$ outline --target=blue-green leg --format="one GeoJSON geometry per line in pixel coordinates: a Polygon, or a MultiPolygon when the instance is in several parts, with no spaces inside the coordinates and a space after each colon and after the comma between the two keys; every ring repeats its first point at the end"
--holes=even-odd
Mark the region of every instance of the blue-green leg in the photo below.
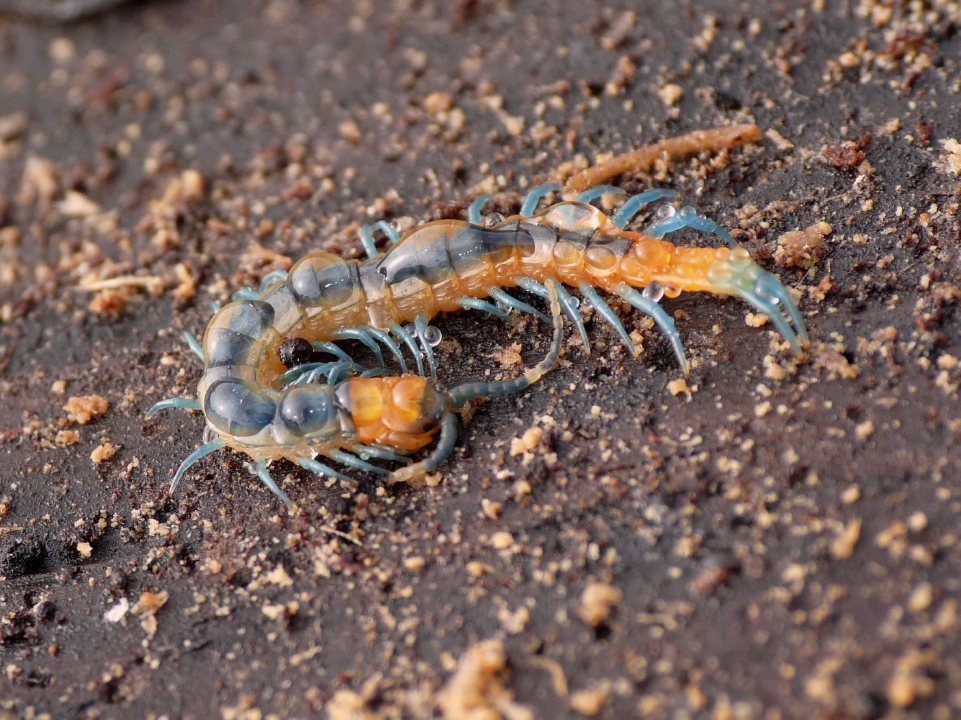
{"type": "MultiPolygon", "coordinates": [[[[587,354],[591,355],[591,348],[583,318],[578,309],[579,301],[571,295],[563,286],[558,283],[558,292],[560,305],[566,315],[575,325],[578,330],[587,354]]],[[[545,299],[549,299],[549,294],[546,287],[530,278],[520,278],[517,283],[522,288],[545,299]]]]}
{"type": "Polygon", "coordinates": [[[389,448],[377,445],[357,445],[353,448],[362,459],[374,458],[388,461],[405,463],[409,462],[409,458],[389,448]]]}
{"type": "Polygon", "coordinates": [[[699,232],[718,235],[731,246],[736,246],[736,243],[728,231],[709,218],[698,215],[694,207],[688,206],[683,207],[678,211],[674,207],[667,205],[659,209],[656,220],[643,232],[651,237],[661,238],[668,234],[688,227],[699,232]]]}
{"type": "Polygon", "coordinates": [[[542,198],[551,193],[561,192],[562,186],[556,183],[546,183],[537,186],[531,189],[524,198],[519,214],[524,217],[528,217],[532,216],[539,203],[542,198]]]}
{"type": "Polygon", "coordinates": [[[348,363],[355,364],[353,358],[335,344],[331,342],[316,342],[313,346],[316,351],[321,352],[325,352],[339,358],[341,360],[348,363]]]}
{"type": "Polygon", "coordinates": [[[593,287],[585,283],[580,285],[579,288],[582,293],[589,301],[603,318],[614,328],[623,343],[634,357],[638,355],[637,347],[626,330],[618,317],[611,307],[603,300],[593,287]]]}
{"type": "Polygon", "coordinates": [[[210,454],[219,450],[225,446],[225,441],[221,438],[216,438],[198,448],[186,458],[184,460],[179,467],[171,484],[169,492],[173,494],[181,481],[185,473],[190,467],[210,454]]]}
{"type": "Polygon", "coordinates": [[[463,309],[476,310],[488,313],[509,322],[511,317],[505,311],[486,301],[478,298],[465,297],[459,299],[458,302],[463,309]]]}
{"type": "Polygon", "coordinates": [[[380,347],[366,328],[347,328],[336,331],[333,335],[334,339],[345,340],[355,340],[360,342],[366,346],[374,354],[377,361],[380,366],[385,366],[384,359],[380,347]]]}
{"type": "Polygon", "coordinates": [[[274,284],[279,281],[286,281],[288,274],[286,270],[277,270],[273,271],[264,277],[261,282],[259,290],[261,295],[274,284]]]}
{"type": "Polygon", "coordinates": [[[577,196],[577,200],[584,203],[591,203],[606,194],[613,194],[622,195],[626,192],[621,188],[610,185],[602,185],[592,187],[582,192],[577,196]]]}
{"type": "Polygon", "coordinates": [[[472,201],[468,209],[468,222],[473,225],[480,225],[482,218],[482,211],[484,207],[493,197],[492,195],[480,195],[472,201]]]}
{"type": "Polygon", "coordinates": [[[232,296],[232,301],[255,301],[260,299],[260,294],[252,288],[246,287],[235,292],[232,296]]]}
{"type": "Polygon", "coordinates": [[[536,316],[546,322],[550,321],[547,315],[527,303],[515,298],[499,288],[493,287],[488,290],[488,295],[506,307],[536,316]]]}
{"type": "Polygon", "coordinates": [[[403,373],[407,373],[408,369],[406,361],[400,348],[388,333],[378,328],[371,327],[366,329],[372,336],[386,346],[395,357],[403,373]]]}
{"type": "Polygon", "coordinates": [[[797,337],[803,346],[809,346],[809,339],[803,317],[788,290],[775,275],[762,270],[756,281],[754,288],[755,294],[770,302],[781,310],[786,310],[797,330],[797,337]]]}
{"type": "Polygon", "coordinates": [[[421,344],[426,358],[431,378],[436,380],[436,366],[432,346],[427,337],[428,327],[428,321],[426,315],[418,315],[415,319],[415,333],[421,344]]]}
{"type": "Polygon", "coordinates": [[[198,400],[186,398],[175,397],[166,399],[158,402],[149,409],[146,414],[147,417],[152,417],[161,411],[168,409],[201,410],[201,404],[198,400]]]}
{"type": "Polygon", "coordinates": [[[301,467],[318,475],[333,478],[350,483],[352,479],[332,468],[314,459],[302,458],[296,462],[301,467]]]}
{"type": "Polygon", "coordinates": [[[372,224],[361,227],[361,241],[366,253],[369,257],[373,257],[379,254],[374,236],[374,232],[379,230],[385,234],[392,245],[400,241],[400,236],[397,230],[389,223],[383,220],[372,224]]]}
{"type": "Polygon", "coordinates": [[[270,491],[290,508],[294,506],[294,502],[289,497],[277,484],[268,472],[265,461],[259,458],[255,464],[257,476],[270,491]]]}
{"type": "Polygon", "coordinates": [[[390,331],[404,343],[412,353],[416,363],[418,375],[424,376],[423,356],[422,352],[414,337],[403,327],[396,323],[391,326],[390,331]]]}
{"type": "Polygon", "coordinates": [[[371,473],[383,475],[389,475],[390,471],[367,462],[346,452],[339,450],[332,450],[325,452],[325,456],[348,467],[371,473]]]}
{"type": "Polygon", "coordinates": [[[616,227],[622,230],[626,228],[640,210],[647,205],[662,199],[676,199],[678,195],[674,190],[666,189],[653,189],[633,196],[626,201],[617,211],[613,216],[612,219],[616,227]]]}
{"type": "Polygon", "coordinates": [[[191,352],[203,362],[204,360],[203,348],[199,340],[193,334],[188,331],[184,331],[182,334],[182,338],[187,345],[191,352]]]}
{"type": "Polygon", "coordinates": [[[623,284],[617,288],[617,292],[620,297],[634,307],[652,318],[668,338],[677,357],[682,370],[685,374],[689,374],[689,366],[681,339],[673,320],[660,305],[626,284],[623,284]]]}

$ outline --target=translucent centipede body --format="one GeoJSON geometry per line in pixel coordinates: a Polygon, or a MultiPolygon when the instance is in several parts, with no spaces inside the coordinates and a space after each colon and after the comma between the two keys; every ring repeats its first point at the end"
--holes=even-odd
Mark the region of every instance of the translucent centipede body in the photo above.
{"type": "Polygon", "coordinates": [[[562,188],[549,183],[530,190],[516,216],[480,218],[486,195],[472,202],[467,221],[441,220],[416,227],[402,238],[384,222],[363,228],[362,239],[369,258],[357,261],[322,252],[307,254],[287,272],[270,275],[258,291],[246,290],[214,315],[196,352],[205,364],[196,400],[174,399],[156,406],[201,408],[214,438],[184,461],[174,481],[195,461],[221,447],[232,447],[254,457],[262,480],[271,486],[264,462],[283,456],[315,471],[337,477],[339,473],[314,459],[319,454],[361,470],[383,471],[362,458],[398,459],[395,450],[418,450],[441,431],[439,447],[429,459],[394,472],[393,479],[408,479],[442,462],[452,448],[452,409],[471,397],[503,395],[526,387],[546,372],[551,356],[516,381],[446,393],[422,375],[435,375],[429,320],[441,312],[474,309],[507,319],[511,309],[548,319],[541,311],[506,292],[505,288],[520,288],[550,300],[558,343],[561,311],[574,322],[589,353],[590,343],[577,301],[563,286],[575,287],[613,328],[632,355],[638,350],[618,317],[597,291],[613,294],[652,318],[669,339],[684,373],[689,367],[679,332],[658,301],[688,291],[740,297],[769,318],[797,354],[809,344],[803,319],[788,290],[775,276],[759,267],[725,230],[689,207],[662,206],[643,232],[627,230],[634,217],[648,204],[676,197],[672,190],[652,190],[630,198],[610,217],[590,203],[606,193],[623,193],[618,187],[600,186],[537,211],[541,198],[562,188]],[[370,348],[383,368],[385,348],[394,356],[403,375],[393,378],[354,378],[344,383],[317,384],[318,373],[356,372],[355,361],[335,343],[356,340],[370,348]],[[391,401],[383,401],[387,387],[403,387],[400,416],[410,418],[413,426],[377,437],[377,445],[364,444],[373,438],[362,431],[368,418],[393,417],[391,401]],[[287,370],[278,350],[287,339],[299,339],[337,357],[339,361],[287,370]],[[683,247],[664,240],[665,235],[687,228],[721,236],[729,247],[683,247]],[[378,229],[392,241],[387,252],[378,252],[373,238],[378,229]],[[403,346],[413,356],[418,374],[409,376],[403,346]],[[361,459],[345,453],[344,447],[361,451],[361,459]]]}

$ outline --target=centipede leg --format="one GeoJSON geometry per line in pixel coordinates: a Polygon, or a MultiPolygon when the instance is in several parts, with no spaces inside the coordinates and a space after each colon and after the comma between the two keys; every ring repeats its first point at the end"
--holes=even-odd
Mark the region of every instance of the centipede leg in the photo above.
{"type": "Polygon", "coordinates": [[[370,258],[379,255],[373,233],[380,229],[387,237],[391,245],[395,244],[400,241],[400,236],[397,230],[389,223],[382,220],[361,228],[361,241],[366,253],[370,258]]]}
{"type": "Polygon", "coordinates": [[[327,385],[335,385],[340,382],[342,377],[348,372],[355,372],[360,368],[352,363],[339,362],[333,365],[328,372],[327,377],[327,385]]]}
{"type": "Polygon", "coordinates": [[[285,492],[281,489],[270,475],[268,471],[264,460],[258,459],[255,464],[257,476],[270,491],[290,508],[296,505],[285,492]]]}
{"type": "Polygon", "coordinates": [[[353,358],[335,344],[330,342],[316,342],[313,346],[316,351],[321,352],[325,352],[339,358],[341,360],[348,363],[355,364],[353,358]]]}
{"type": "Polygon", "coordinates": [[[562,186],[556,183],[546,183],[537,186],[531,189],[524,198],[519,214],[524,217],[528,217],[532,216],[537,206],[542,198],[551,193],[561,192],[562,186]]]}
{"type": "Polygon", "coordinates": [[[489,295],[506,307],[518,310],[518,311],[533,315],[549,323],[549,318],[543,313],[527,303],[517,299],[507,293],[499,288],[493,287],[488,290],[489,295]]]}
{"type": "Polygon", "coordinates": [[[458,302],[462,308],[470,310],[476,310],[488,313],[508,322],[510,321],[510,316],[505,311],[486,301],[478,298],[465,297],[459,299],[458,302]]]}
{"type": "Polygon", "coordinates": [[[182,338],[187,345],[191,352],[203,362],[204,356],[202,345],[198,339],[193,334],[188,331],[184,331],[182,334],[182,338]]]}
{"type": "Polygon", "coordinates": [[[374,354],[377,361],[380,366],[385,366],[384,359],[380,347],[367,328],[347,328],[336,331],[333,335],[334,339],[343,340],[357,340],[366,346],[374,354]]]}
{"type": "Polygon", "coordinates": [[[422,346],[427,362],[431,378],[436,380],[436,366],[432,347],[427,337],[428,324],[428,320],[426,316],[422,314],[415,317],[415,332],[422,346]]]}
{"type": "Polygon", "coordinates": [[[418,375],[424,376],[424,369],[422,359],[423,355],[415,339],[408,331],[398,324],[394,323],[389,330],[404,343],[412,353],[416,363],[418,375]]]}
{"type": "MultiPolygon", "coordinates": [[[[562,286],[558,285],[559,303],[564,312],[577,328],[587,354],[591,355],[591,348],[583,318],[578,309],[579,301],[575,298],[562,286]]],[[[517,284],[524,289],[546,299],[550,298],[546,287],[530,278],[518,278],[517,284]]]]}
{"type": "Polygon", "coordinates": [[[455,447],[459,431],[459,421],[457,415],[452,412],[447,412],[441,421],[440,437],[437,445],[432,453],[422,461],[405,466],[394,471],[390,475],[390,483],[405,482],[415,480],[428,473],[436,471],[447,459],[452,453],[455,447]]]}
{"type": "Polygon", "coordinates": [[[472,201],[468,209],[468,222],[473,225],[480,225],[482,220],[482,211],[485,205],[492,199],[493,195],[480,195],[472,201]]]}
{"type": "Polygon", "coordinates": [[[355,445],[354,449],[362,459],[375,458],[388,461],[405,463],[409,462],[409,458],[392,449],[377,445],[355,445]]]}
{"type": "Polygon", "coordinates": [[[147,417],[152,417],[161,411],[168,409],[201,410],[201,404],[198,400],[187,398],[174,397],[166,399],[158,402],[149,409],[146,414],[147,417]]]}
{"type": "Polygon", "coordinates": [[[349,453],[339,450],[326,451],[325,456],[330,459],[352,468],[363,471],[383,475],[389,475],[390,471],[367,462],[349,453]]]}
{"type": "Polygon", "coordinates": [[[198,448],[193,452],[182,462],[175,475],[170,487],[169,492],[173,495],[187,470],[193,465],[207,456],[225,447],[225,441],[221,438],[218,438],[206,443],[198,448]]]}
{"type": "Polygon", "coordinates": [[[351,482],[351,478],[314,459],[302,458],[296,462],[301,467],[317,475],[334,478],[346,482],[351,482]]]}
{"type": "Polygon", "coordinates": [[[681,368],[686,376],[689,372],[689,366],[682,341],[673,320],[662,307],[652,300],[645,297],[639,292],[626,284],[622,284],[616,290],[618,295],[625,301],[637,309],[651,317],[668,338],[677,357],[681,368]]]}
{"type": "Polygon", "coordinates": [[[736,243],[728,231],[709,218],[698,215],[696,209],[690,206],[685,206],[678,211],[672,206],[666,205],[659,209],[656,220],[643,232],[651,237],[661,238],[670,233],[686,228],[709,234],[714,234],[720,237],[731,246],[736,246],[736,243]]]}
{"type": "Polygon", "coordinates": [[[286,270],[275,270],[264,277],[261,282],[259,290],[262,295],[270,286],[279,281],[286,281],[288,274],[286,270]]]}
{"type": "Polygon", "coordinates": [[[576,199],[580,202],[586,203],[590,203],[606,194],[613,194],[622,195],[626,192],[621,188],[610,185],[600,185],[585,190],[578,195],[576,199]]]}
{"type": "Polygon", "coordinates": [[[232,301],[256,301],[260,299],[260,294],[252,288],[248,287],[246,288],[242,288],[234,293],[232,296],[232,301]]]}
{"type": "MultiPolygon", "coordinates": [[[[801,341],[790,325],[778,306],[771,300],[756,293],[742,291],[741,296],[757,310],[767,316],[774,324],[777,329],[788,342],[795,353],[800,355],[802,351],[801,341]]],[[[805,333],[805,345],[807,339],[805,333]]]]}
{"type": "Polygon", "coordinates": [[[367,332],[387,347],[397,360],[402,372],[407,373],[408,369],[406,361],[400,348],[387,332],[380,329],[371,327],[367,328],[367,332]]]}
{"type": "Polygon", "coordinates": [[[626,228],[641,209],[646,206],[661,199],[667,199],[672,200],[677,198],[677,192],[669,189],[653,189],[630,197],[617,211],[612,218],[613,223],[618,229],[622,230],[626,228]]]}
{"type": "Polygon", "coordinates": [[[636,345],[630,337],[619,318],[613,310],[600,296],[592,286],[585,283],[578,286],[580,290],[597,311],[616,331],[622,342],[627,348],[634,358],[637,356],[638,352],[636,345]]]}

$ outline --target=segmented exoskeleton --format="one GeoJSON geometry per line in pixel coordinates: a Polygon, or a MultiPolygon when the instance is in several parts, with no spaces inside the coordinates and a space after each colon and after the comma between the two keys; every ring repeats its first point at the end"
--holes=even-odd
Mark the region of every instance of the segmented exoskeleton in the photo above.
{"type": "Polygon", "coordinates": [[[211,453],[226,447],[246,453],[255,461],[256,474],[271,491],[288,505],[294,504],[269,474],[267,462],[284,458],[320,475],[347,480],[341,473],[316,459],[321,456],[352,468],[389,476],[394,482],[411,480],[437,469],[452,452],[459,432],[457,410],[473,399],[502,397],[523,391],[550,370],[559,358],[562,339],[562,319],[556,282],[548,285],[554,332],[551,348],[544,360],[511,381],[465,383],[448,390],[429,379],[416,374],[384,375],[382,368],[365,371],[350,361],[302,364],[285,373],[270,387],[257,382],[258,365],[277,331],[274,307],[260,299],[240,299],[223,308],[207,328],[202,351],[189,333],[184,336],[204,362],[205,370],[198,389],[198,400],[173,398],[154,404],[147,416],[169,408],[202,409],[209,430],[217,436],[194,451],[180,465],[170,489],[173,493],[188,468],[211,453]],[[439,433],[438,445],[426,459],[414,463],[406,454],[427,447],[439,433]],[[393,472],[368,462],[371,458],[406,464],[393,472]]]}

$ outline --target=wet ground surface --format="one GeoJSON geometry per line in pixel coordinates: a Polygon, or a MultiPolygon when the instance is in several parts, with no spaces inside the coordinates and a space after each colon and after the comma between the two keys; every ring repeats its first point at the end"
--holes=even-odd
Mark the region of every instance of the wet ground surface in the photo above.
{"type": "MultiPolygon", "coordinates": [[[[951,2],[734,3],[576,2],[234,2],[154,0],[60,27],[0,19],[0,717],[459,718],[499,717],[946,718],[961,715],[959,588],[961,282],[959,76],[961,6],[951,2]],[[200,367],[179,340],[181,329],[202,332],[212,304],[313,248],[359,256],[358,225],[384,217],[406,225],[460,212],[477,192],[498,192],[497,210],[515,211],[524,188],[671,134],[752,120],[768,132],[760,145],[619,181],[627,189],[670,185],[722,225],[798,294],[814,346],[802,364],[738,302],[694,294],[667,301],[695,365],[685,394],[668,343],[630,307],[614,306],[645,346],[639,362],[627,356],[609,327],[588,314],[594,352],[587,358],[572,333],[560,367],[519,399],[476,406],[455,455],[431,487],[385,487],[374,478],[326,484],[287,464],[273,469],[302,512],[289,516],[231,452],[198,465],[175,499],[165,493],[175,467],[201,441],[202,419],[189,413],[143,418],[156,399],[194,393],[200,367]]],[[[518,320],[511,329],[474,313],[440,318],[445,380],[509,372],[514,342],[533,359],[546,350],[546,329],[518,320]]]]}

